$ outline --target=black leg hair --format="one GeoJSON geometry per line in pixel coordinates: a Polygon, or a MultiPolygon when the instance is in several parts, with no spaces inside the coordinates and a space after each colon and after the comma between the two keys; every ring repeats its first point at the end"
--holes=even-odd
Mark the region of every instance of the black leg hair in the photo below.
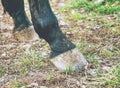
{"type": "Polygon", "coordinates": [[[75,48],[75,45],[67,39],[67,37],[63,34],[58,25],[58,22],[56,17],[52,11],[49,3],[49,0],[29,0],[30,9],[33,23],[35,30],[38,33],[39,37],[40,37],[44,39],[48,42],[50,46],[52,51],[51,54],[51,58],[56,56],[62,53],[72,49],[75,48]]]}
{"type": "Polygon", "coordinates": [[[29,20],[25,12],[24,5],[24,0],[1,0],[2,2],[2,4],[4,8],[4,10],[8,12],[11,17],[12,15],[12,17],[14,21],[15,27],[14,28],[14,32],[18,31],[22,29],[24,29],[32,25],[29,20]]]}

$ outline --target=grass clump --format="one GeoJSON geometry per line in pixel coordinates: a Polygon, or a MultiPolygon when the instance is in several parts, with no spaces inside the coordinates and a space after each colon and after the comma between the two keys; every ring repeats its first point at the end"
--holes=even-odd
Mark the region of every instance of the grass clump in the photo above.
{"type": "Polygon", "coordinates": [[[89,54],[91,55],[87,55],[87,58],[89,59],[87,59],[90,64],[91,62],[93,67],[94,65],[94,68],[98,67],[99,64],[98,63],[99,57],[95,54],[89,54]]]}
{"type": "Polygon", "coordinates": [[[2,68],[0,68],[0,77],[1,77],[5,74],[8,69],[4,67],[2,68]]]}
{"type": "Polygon", "coordinates": [[[102,81],[104,81],[107,86],[108,84],[109,88],[119,88],[120,86],[120,63],[118,64],[112,68],[112,70],[108,73],[107,73],[102,81]]]}
{"type": "Polygon", "coordinates": [[[17,73],[21,75],[22,76],[23,76],[28,72],[31,70],[42,67],[46,66],[46,63],[42,61],[44,59],[42,57],[44,56],[41,54],[39,54],[32,50],[33,51],[30,50],[28,50],[24,52],[25,56],[26,57],[22,56],[24,57],[20,57],[22,58],[18,60],[15,60],[13,64],[12,64],[14,68],[14,70],[12,67],[12,72],[15,73],[17,73]]]}
{"type": "Polygon", "coordinates": [[[64,71],[63,73],[70,74],[74,73],[75,71],[75,69],[68,65],[64,71]]]}
{"type": "Polygon", "coordinates": [[[87,43],[82,42],[78,42],[76,45],[79,50],[81,51],[85,50],[84,49],[87,45],[87,43]]]}
{"type": "Polygon", "coordinates": [[[68,8],[77,9],[84,8],[86,12],[88,12],[92,11],[96,13],[103,14],[112,14],[116,13],[120,11],[120,7],[119,3],[120,5],[120,0],[105,0],[105,1],[100,3],[96,3],[96,0],[68,0],[69,6],[68,4],[68,8]]]}
{"type": "Polygon", "coordinates": [[[26,84],[25,83],[21,83],[15,78],[9,85],[8,87],[11,88],[23,88],[21,87],[26,86],[26,84]]]}
{"type": "Polygon", "coordinates": [[[112,54],[114,53],[109,50],[105,49],[104,49],[102,50],[101,50],[100,54],[104,57],[112,58],[114,54],[112,54]]]}

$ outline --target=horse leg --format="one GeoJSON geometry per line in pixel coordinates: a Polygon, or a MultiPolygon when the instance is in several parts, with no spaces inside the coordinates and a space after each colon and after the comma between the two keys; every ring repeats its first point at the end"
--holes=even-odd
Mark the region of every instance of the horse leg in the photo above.
{"type": "Polygon", "coordinates": [[[70,66],[71,67],[76,70],[82,70],[85,66],[87,63],[86,59],[83,56],[76,48],[74,44],[70,41],[69,40],[63,33],[60,29],[58,23],[56,16],[54,14],[51,9],[49,2],[49,0],[29,0],[30,9],[32,18],[32,21],[36,32],[38,33],[39,37],[40,37],[46,40],[50,46],[51,48],[51,55],[50,57],[52,62],[56,67],[62,71],[66,69],[66,68],[70,66]]]}
{"type": "Polygon", "coordinates": [[[4,10],[8,12],[9,15],[13,18],[14,24],[14,28],[13,33],[16,39],[20,40],[21,41],[31,40],[34,36],[35,34],[35,32],[31,22],[29,20],[25,12],[24,5],[24,0],[2,0],[2,4],[4,8],[4,10]]]}

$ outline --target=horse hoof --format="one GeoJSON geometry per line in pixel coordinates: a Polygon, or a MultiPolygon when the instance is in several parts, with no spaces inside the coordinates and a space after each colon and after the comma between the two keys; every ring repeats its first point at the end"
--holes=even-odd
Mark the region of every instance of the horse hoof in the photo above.
{"type": "Polygon", "coordinates": [[[30,27],[23,29],[19,31],[17,31],[14,33],[13,34],[14,38],[19,41],[23,42],[28,41],[33,41],[39,39],[39,38],[36,32],[35,31],[33,26],[30,26],[30,27]]]}
{"type": "Polygon", "coordinates": [[[84,57],[79,51],[77,48],[75,48],[73,49],[68,51],[55,57],[49,60],[59,69],[59,70],[63,72],[68,69],[68,70],[71,69],[75,71],[80,72],[86,69],[87,69],[88,63],[86,59],[84,57]]]}

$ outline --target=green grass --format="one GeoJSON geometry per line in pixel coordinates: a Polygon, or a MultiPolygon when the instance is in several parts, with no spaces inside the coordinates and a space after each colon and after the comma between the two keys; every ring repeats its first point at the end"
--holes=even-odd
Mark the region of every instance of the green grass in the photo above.
{"type": "Polygon", "coordinates": [[[82,19],[86,19],[87,17],[87,15],[83,14],[78,14],[80,13],[76,12],[72,14],[70,14],[70,18],[74,20],[75,21],[82,19]]]}
{"type": "Polygon", "coordinates": [[[63,73],[69,74],[73,74],[75,72],[75,68],[74,70],[71,66],[68,66],[64,71],[63,73]]]}
{"type": "Polygon", "coordinates": [[[114,66],[112,70],[108,73],[107,73],[102,81],[104,81],[107,86],[108,84],[109,88],[119,88],[120,86],[120,62],[118,65],[114,66]]]}
{"type": "Polygon", "coordinates": [[[34,51],[28,50],[27,50],[23,53],[25,54],[21,54],[24,56],[19,59],[15,60],[14,61],[12,64],[12,71],[11,69],[12,73],[17,73],[21,75],[22,76],[23,76],[28,72],[31,70],[39,68],[48,65],[46,63],[42,61],[44,57],[43,56],[43,55],[39,53],[39,54],[34,51]]]}
{"type": "Polygon", "coordinates": [[[21,83],[16,79],[14,79],[9,85],[8,87],[11,88],[21,88],[22,87],[27,85],[25,83],[21,83]]]}
{"type": "Polygon", "coordinates": [[[1,77],[9,70],[5,67],[1,68],[0,69],[0,77],[1,77]]]}
{"type": "Polygon", "coordinates": [[[90,11],[103,15],[104,14],[112,14],[117,13],[120,11],[120,7],[119,3],[120,5],[120,0],[105,0],[105,2],[104,3],[100,3],[96,4],[94,0],[91,1],[87,0],[68,0],[68,4],[69,3],[67,7],[73,9],[85,8],[83,9],[87,12],[91,12],[90,11]]]}
{"type": "Polygon", "coordinates": [[[76,44],[77,48],[81,51],[85,50],[84,49],[87,45],[87,43],[81,42],[81,41],[76,44]]]}
{"type": "Polygon", "coordinates": [[[38,54],[35,51],[26,51],[26,55],[28,55],[28,57],[24,58],[19,61],[21,62],[20,68],[21,67],[20,71],[19,72],[21,72],[21,74],[25,74],[26,72],[29,71],[30,69],[38,68],[46,65],[46,63],[42,62],[43,57],[42,54],[38,54]],[[22,66],[22,67],[21,67],[22,66]]]}
{"type": "Polygon", "coordinates": [[[96,54],[89,54],[91,55],[87,55],[87,58],[88,62],[92,64],[93,67],[94,65],[94,68],[97,68],[99,64],[98,62],[99,58],[96,54]]]}
{"type": "Polygon", "coordinates": [[[102,49],[100,53],[103,57],[105,57],[112,58],[113,56],[113,52],[109,50],[105,49],[102,49]]]}

